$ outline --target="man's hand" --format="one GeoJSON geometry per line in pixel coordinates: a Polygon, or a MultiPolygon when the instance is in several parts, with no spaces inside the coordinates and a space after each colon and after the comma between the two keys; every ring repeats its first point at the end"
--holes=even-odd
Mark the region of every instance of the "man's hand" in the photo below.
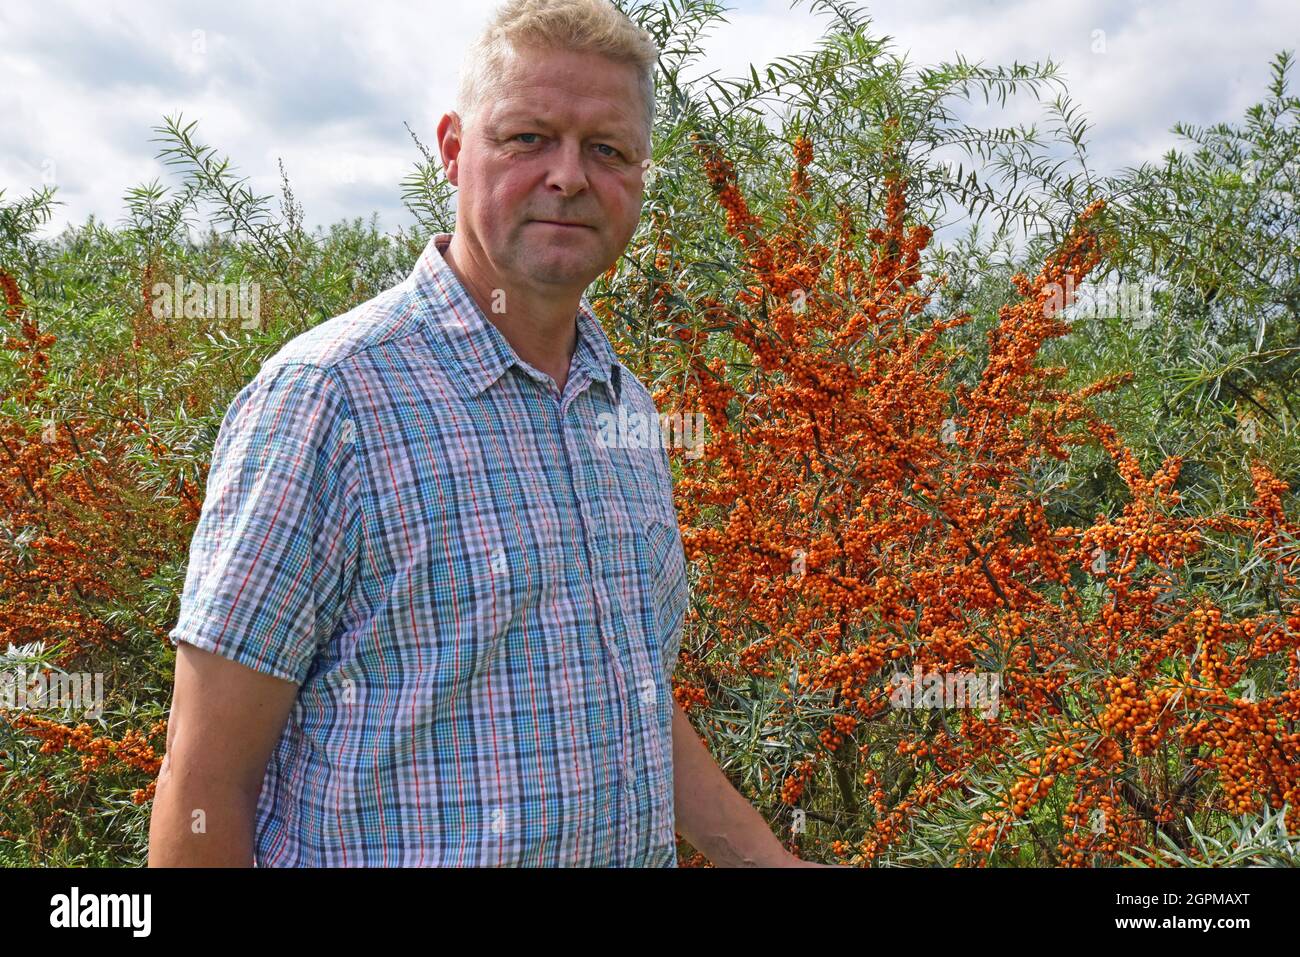
{"type": "Polygon", "coordinates": [[[757,811],[730,783],[710,754],[679,705],[674,704],[673,745],[676,830],[717,867],[818,867],[835,866],[800,860],[786,850],[757,811]]]}
{"type": "Polygon", "coordinates": [[[156,787],[149,830],[148,866],[252,866],[255,812],[266,765],[287,720],[299,687],[182,641],[178,642],[174,696],[168,723],[166,751],[156,787]]]}
{"type": "Polygon", "coordinates": [[[779,862],[773,866],[782,867],[804,867],[827,868],[839,868],[847,865],[827,864],[800,859],[792,854],[788,854],[786,859],[779,862]]]}

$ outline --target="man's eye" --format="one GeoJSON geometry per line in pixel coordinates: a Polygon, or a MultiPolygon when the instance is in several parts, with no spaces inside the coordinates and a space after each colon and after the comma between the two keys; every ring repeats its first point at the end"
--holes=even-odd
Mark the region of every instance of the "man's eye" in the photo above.
{"type": "MultiPolygon", "coordinates": [[[[514,139],[519,139],[523,137],[536,137],[540,134],[530,133],[522,133],[516,135],[514,139]]],[[[528,146],[533,144],[529,143],[528,146]]]]}
{"type": "Polygon", "coordinates": [[[604,155],[611,157],[615,157],[621,155],[619,151],[612,147],[607,144],[598,144],[599,147],[610,150],[610,152],[604,155]]]}

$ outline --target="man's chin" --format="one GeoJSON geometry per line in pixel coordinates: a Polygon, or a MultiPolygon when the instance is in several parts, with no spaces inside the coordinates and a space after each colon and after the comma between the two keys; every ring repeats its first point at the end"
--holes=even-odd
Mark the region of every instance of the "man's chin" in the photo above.
{"type": "Polygon", "coordinates": [[[588,284],[603,272],[598,262],[588,253],[572,250],[555,247],[535,250],[528,260],[528,271],[534,281],[540,284],[553,284],[571,286],[588,284]]]}

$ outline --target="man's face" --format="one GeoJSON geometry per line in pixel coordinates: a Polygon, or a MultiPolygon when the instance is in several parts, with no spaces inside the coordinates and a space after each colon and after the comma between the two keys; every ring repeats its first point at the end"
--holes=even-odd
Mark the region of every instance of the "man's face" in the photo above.
{"type": "Polygon", "coordinates": [[[636,229],[642,203],[643,161],[648,155],[643,118],[644,104],[634,67],[591,54],[520,47],[466,130],[454,113],[445,116],[439,130],[449,181],[458,187],[457,230],[476,240],[494,271],[528,285],[548,285],[580,291],[617,261],[636,229]],[[457,143],[442,136],[453,116],[457,143]]]}

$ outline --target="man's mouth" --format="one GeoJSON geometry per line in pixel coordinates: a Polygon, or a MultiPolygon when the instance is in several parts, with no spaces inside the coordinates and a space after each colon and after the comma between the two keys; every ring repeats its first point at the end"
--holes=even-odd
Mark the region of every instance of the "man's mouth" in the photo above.
{"type": "Polygon", "coordinates": [[[590,229],[595,228],[587,224],[569,221],[547,220],[531,220],[530,223],[546,225],[558,228],[573,230],[586,229],[590,229]]]}

